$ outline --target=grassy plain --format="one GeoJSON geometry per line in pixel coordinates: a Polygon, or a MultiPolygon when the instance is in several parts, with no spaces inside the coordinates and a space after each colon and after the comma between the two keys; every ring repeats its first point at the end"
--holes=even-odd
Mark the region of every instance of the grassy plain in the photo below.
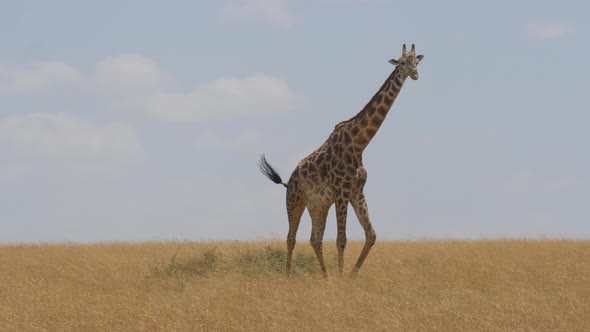
{"type": "MultiPolygon", "coordinates": [[[[590,241],[536,241],[496,240],[492,241],[452,241],[378,242],[355,280],[336,276],[336,246],[332,241],[324,244],[330,276],[326,281],[321,277],[309,243],[299,243],[296,249],[295,276],[287,277],[284,273],[285,244],[281,242],[161,243],[110,243],[86,245],[69,244],[49,245],[0,245],[0,331],[358,331],[590,331],[590,241]]],[[[349,242],[346,252],[346,270],[350,270],[363,244],[359,242],[349,242]]]]}

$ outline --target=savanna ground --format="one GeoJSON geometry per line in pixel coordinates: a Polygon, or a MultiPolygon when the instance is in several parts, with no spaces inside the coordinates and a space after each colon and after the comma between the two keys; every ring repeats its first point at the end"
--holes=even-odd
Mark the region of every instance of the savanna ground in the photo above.
{"type": "MultiPolygon", "coordinates": [[[[332,241],[324,244],[330,276],[326,281],[321,277],[313,252],[308,243],[299,243],[296,249],[294,276],[288,277],[284,274],[285,246],[283,242],[161,243],[70,245],[0,245],[0,331],[342,331],[590,331],[590,241],[531,241],[500,240],[496,241],[455,241],[377,242],[356,280],[336,276],[336,246],[332,241]]],[[[350,241],[346,251],[346,270],[350,271],[363,243],[350,241]]]]}

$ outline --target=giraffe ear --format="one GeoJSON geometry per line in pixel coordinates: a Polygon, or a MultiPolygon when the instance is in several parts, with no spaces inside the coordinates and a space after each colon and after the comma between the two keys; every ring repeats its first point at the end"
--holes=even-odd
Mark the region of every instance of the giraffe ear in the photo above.
{"type": "Polygon", "coordinates": [[[424,57],[424,55],[420,55],[416,56],[416,57],[419,63],[424,57]]]}
{"type": "Polygon", "coordinates": [[[389,60],[388,62],[394,65],[398,65],[399,64],[399,60],[393,59],[389,60]]]}

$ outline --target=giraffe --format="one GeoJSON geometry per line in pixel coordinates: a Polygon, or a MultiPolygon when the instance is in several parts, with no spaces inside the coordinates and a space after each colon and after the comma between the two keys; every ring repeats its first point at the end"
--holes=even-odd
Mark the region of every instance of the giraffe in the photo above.
{"type": "Polygon", "coordinates": [[[287,254],[286,271],[290,274],[292,256],[296,241],[296,235],[303,212],[307,207],[312,223],[312,229],[310,241],[315,253],[324,277],[328,277],[323,256],[322,244],[328,212],[332,204],[336,205],[337,231],[338,271],[342,276],[344,251],[347,243],[346,232],[346,223],[348,204],[352,205],[355,213],[365,233],[365,243],[361,253],[351,272],[351,277],[355,277],[369,253],[376,240],[376,233],[371,223],[365,196],[363,190],[368,176],[362,162],[362,153],[378,131],[407,78],[418,79],[417,65],[423,59],[423,55],[416,55],[414,44],[408,53],[404,43],[401,58],[389,60],[390,63],[396,65],[395,69],[368,103],[360,112],[348,120],[338,123],[324,144],[300,161],[287,182],[283,183],[281,177],[262,155],[259,164],[261,172],[275,183],[284,185],[287,189],[286,199],[289,227],[287,238],[287,254]]]}

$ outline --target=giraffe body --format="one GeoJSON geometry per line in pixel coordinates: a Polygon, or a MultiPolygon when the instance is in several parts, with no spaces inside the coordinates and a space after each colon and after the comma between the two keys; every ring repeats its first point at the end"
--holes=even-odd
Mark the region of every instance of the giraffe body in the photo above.
{"type": "MultiPolygon", "coordinates": [[[[307,208],[312,220],[312,231],[310,242],[315,252],[323,274],[327,276],[323,255],[322,243],[328,212],[332,204],[336,204],[338,263],[340,275],[343,270],[343,256],[346,245],[346,223],[348,204],[352,206],[366,236],[365,245],[352,271],[352,276],[356,275],[376,240],[376,234],[371,223],[363,190],[367,179],[367,172],[362,163],[362,153],[380,127],[407,78],[418,79],[417,64],[424,57],[420,55],[416,56],[414,46],[411,51],[407,52],[404,44],[402,58],[389,61],[397,65],[395,69],[363,110],[349,120],[338,123],[324,144],[300,161],[286,184],[287,190],[286,200],[289,223],[289,230],[287,238],[287,273],[291,268],[291,260],[296,241],[296,235],[303,212],[307,208]]],[[[280,177],[262,156],[260,165],[263,172],[276,183],[282,183],[280,177]]]]}

